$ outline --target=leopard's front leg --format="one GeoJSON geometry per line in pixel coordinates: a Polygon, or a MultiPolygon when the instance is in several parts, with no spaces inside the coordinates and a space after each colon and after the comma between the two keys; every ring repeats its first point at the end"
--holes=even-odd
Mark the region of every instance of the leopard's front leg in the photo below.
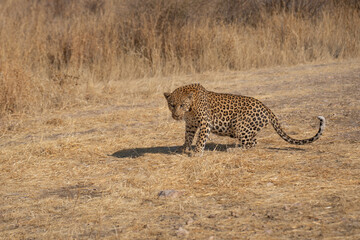
{"type": "Polygon", "coordinates": [[[211,127],[209,121],[203,120],[200,123],[200,129],[198,138],[194,152],[198,153],[202,153],[204,149],[205,145],[210,133],[211,129],[211,127]]]}
{"type": "Polygon", "coordinates": [[[185,141],[183,145],[179,148],[178,148],[177,152],[185,152],[187,150],[191,150],[191,145],[192,143],[197,130],[197,126],[187,123],[186,122],[185,133],[185,141]]]}

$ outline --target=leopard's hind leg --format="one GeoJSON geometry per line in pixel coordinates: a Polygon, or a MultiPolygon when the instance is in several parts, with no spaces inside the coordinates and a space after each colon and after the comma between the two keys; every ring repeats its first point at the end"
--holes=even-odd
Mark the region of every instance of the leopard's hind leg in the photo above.
{"type": "Polygon", "coordinates": [[[246,149],[248,149],[256,146],[257,142],[256,136],[259,131],[266,126],[268,122],[267,119],[259,119],[255,117],[251,116],[247,116],[245,117],[238,117],[233,123],[234,136],[239,140],[239,144],[241,148],[246,149]]]}

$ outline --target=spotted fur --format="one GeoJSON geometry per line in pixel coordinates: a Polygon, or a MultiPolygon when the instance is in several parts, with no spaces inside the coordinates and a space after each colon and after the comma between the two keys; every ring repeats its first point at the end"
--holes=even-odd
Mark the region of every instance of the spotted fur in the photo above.
{"type": "Polygon", "coordinates": [[[320,125],[318,132],[313,137],[302,140],[295,139],[286,134],[281,127],[277,118],[272,111],[257,99],[250,97],[230,94],[218,93],[207,91],[201,84],[193,84],[184,86],[178,88],[171,93],[163,93],[166,99],[173,118],[176,120],[185,120],[186,124],[185,138],[185,142],[180,150],[191,150],[191,145],[197,131],[199,131],[198,139],[196,143],[195,152],[202,152],[204,148],[210,132],[223,136],[227,136],[238,139],[242,148],[249,148],[253,147],[257,144],[256,135],[259,131],[270,123],[274,128],[281,138],[289,143],[300,145],[311,143],[317,140],[323,132],[325,127],[325,118],[319,115],[320,125]]]}

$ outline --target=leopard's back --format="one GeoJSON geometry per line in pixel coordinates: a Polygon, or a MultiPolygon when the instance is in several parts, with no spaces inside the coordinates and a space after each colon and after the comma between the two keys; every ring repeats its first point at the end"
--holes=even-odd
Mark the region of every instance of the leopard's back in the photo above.
{"type": "Polygon", "coordinates": [[[208,100],[209,104],[207,105],[212,123],[213,132],[217,134],[233,137],[239,137],[237,126],[240,124],[243,125],[243,130],[249,133],[253,131],[257,131],[266,126],[269,122],[269,115],[268,108],[258,100],[254,98],[245,96],[212,92],[208,92],[208,100]]]}

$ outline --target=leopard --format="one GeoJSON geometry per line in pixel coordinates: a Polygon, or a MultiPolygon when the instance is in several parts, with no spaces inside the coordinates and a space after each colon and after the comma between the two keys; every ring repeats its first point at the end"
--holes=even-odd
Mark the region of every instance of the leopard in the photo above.
{"type": "Polygon", "coordinates": [[[195,155],[202,155],[207,141],[211,132],[220,136],[226,136],[237,139],[238,144],[236,146],[241,149],[248,149],[257,145],[257,141],[256,137],[260,130],[270,124],[272,125],[276,132],[282,139],[291,144],[302,145],[311,143],[319,139],[325,128],[325,118],[322,116],[318,116],[320,123],[318,131],[315,135],[307,139],[300,140],[289,136],[281,127],[278,119],[270,109],[257,99],[252,97],[232,94],[228,93],[219,93],[206,90],[200,83],[195,83],[179,87],[171,93],[167,92],[164,93],[170,111],[173,119],[185,121],[185,141],[183,145],[177,149],[177,152],[189,152],[195,155]],[[198,132],[198,138],[195,146],[192,152],[192,144],[197,131],[198,132]]]}

